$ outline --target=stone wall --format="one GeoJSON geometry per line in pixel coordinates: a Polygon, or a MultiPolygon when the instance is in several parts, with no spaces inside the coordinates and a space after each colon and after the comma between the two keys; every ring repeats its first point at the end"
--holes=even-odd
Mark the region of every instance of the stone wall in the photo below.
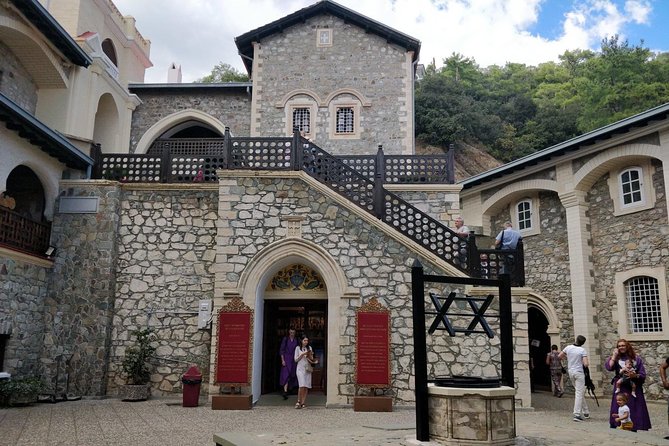
{"type": "Polygon", "coordinates": [[[459,196],[458,192],[444,191],[432,191],[428,190],[422,191],[411,191],[397,190],[392,187],[391,192],[399,196],[406,201],[428,215],[434,218],[446,226],[453,229],[455,228],[455,218],[460,215],[460,209],[459,196]]]}
{"type": "Polygon", "coordinates": [[[110,360],[109,393],[114,395],[119,384],[125,383],[124,376],[119,372],[125,349],[132,345],[132,331],[148,327],[154,328],[157,360],[151,383],[155,391],[164,392],[180,391],[180,377],[191,363],[199,364],[207,383],[208,377],[206,367],[209,359],[211,336],[210,330],[199,330],[196,325],[199,299],[213,299],[216,224],[218,217],[218,193],[216,187],[198,186],[182,186],[160,190],[153,185],[148,189],[130,186],[125,189],[121,203],[121,218],[118,234],[118,265],[110,360]]]}
{"type": "MultiPolygon", "coordinates": [[[[618,312],[627,310],[618,308],[615,290],[615,273],[643,266],[650,267],[669,265],[669,244],[666,237],[669,232],[663,176],[663,168],[659,162],[654,162],[653,183],[656,195],[656,205],[651,209],[621,216],[613,216],[614,208],[607,181],[608,175],[603,176],[593,186],[588,194],[593,245],[593,264],[595,271],[595,300],[596,316],[600,329],[599,347],[603,353],[602,362],[608,353],[615,347],[618,335],[618,312]]],[[[657,370],[661,361],[669,355],[669,349],[665,340],[652,342],[633,342],[635,350],[643,357],[648,375],[644,389],[649,399],[660,399],[663,395],[663,391],[658,383],[657,370]]],[[[610,389],[607,382],[605,389],[610,389]]]]}
{"type": "Polygon", "coordinates": [[[250,132],[251,100],[250,92],[240,89],[231,90],[225,87],[218,89],[211,88],[194,90],[184,88],[182,92],[178,88],[158,91],[139,88],[131,91],[139,96],[142,102],[133,112],[131,129],[130,152],[134,152],[139,141],[146,131],[160,120],[174,113],[186,110],[193,109],[206,113],[217,119],[224,125],[229,127],[233,136],[249,136],[250,132]]]}
{"type": "Polygon", "coordinates": [[[16,56],[7,46],[0,42],[0,92],[9,98],[31,114],[34,114],[37,103],[37,88],[30,75],[16,56]]]}
{"type": "MultiPolygon", "coordinates": [[[[254,254],[286,236],[286,229],[282,224],[282,218],[288,216],[303,217],[302,237],[327,250],[344,272],[348,283],[360,291],[361,299],[341,300],[339,344],[339,394],[345,396],[350,404],[355,390],[355,309],[374,295],[391,311],[391,374],[393,395],[397,404],[410,403],[414,401],[411,290],[411,265],[417,257],[425,266],[426,274],[443,274],[413,252],[389,237],[355,213],[296,178],[241,177],[221,180],[220,199],[221,216],[218,245],[226,248],[219,251],[219,264],[225,266],[225,278],[228,286],[234,288],[254,254]]],[[[454,374],[497,376],[499,372],[499,348],[497,338],[490,342],[482,336],[449,338],[441,332],[428,340],[431,346],[429,354],[430,373],[441,375],[454,374]]]]}
{"type": "MultiPolygon", "coordinates": [[[[258,68],[254,72],[254,100],[258,105],[258,121],[253,123],[258,136],[272,136],[285,135],[293,119],[281,104],[289,93],[305,89],[313,91],[322,102],[331,94],[342,89],[354,89],[363,95],[372,105],[360,107],[360,137],[353,139],[331,139],[329,135],[331,125],[335,117],[327,104],[321,104],[313,118],[315,132],[312,138],[317,145],[332,154],[375,154],[378,144],[382,144],[386,154],[402,154],[411,144],[413,136],[410,131],[411,117],[413,104],[407,103],[412,86],[411,72],[405,49],[387,43],[385,39],[373,33],[369,33],[332,15],[325,14],[307,19],[305,23],[291,27],[264,39],[256,55],[258,68]],[[317,47],[317,31],[320,27],[332,30],[332,46],[317,47]]],[[[346,100],[360,101],[351,95],[344,95],[346,100]]]]}
{"type": "Polygon", "coordinates": [[[47,291],[47,280],[48,268],[17,260],[0,254],[0,334],[10,334],[6,349],[4,359],[4,367],[0,364],[1,371],[6,371],[18,377],[33,376],[40,376],[40,355],[43,338],[44,326],[44,302],[47,291]]]}
{"type": "Polygon", "coordinates": [[[62,181],[61,186],[61,196],[84,197],[99,197],[99,211],[94,214],[62,214],[57,212],[53,221],[51,242],[57,249],[53,271],[49,278],[49,288],[45,306],[45,329],[42,362],[46,379],[53,384],[58,366],[60,377],[59,389],[63,390],[63,378],[66,370],[70,377],[70,392],[79,395],[105,395],[111,316],[114,303],[116,251],[115,237],[118,227],[120,190],[117,183],[102,181],[62,181]]]}

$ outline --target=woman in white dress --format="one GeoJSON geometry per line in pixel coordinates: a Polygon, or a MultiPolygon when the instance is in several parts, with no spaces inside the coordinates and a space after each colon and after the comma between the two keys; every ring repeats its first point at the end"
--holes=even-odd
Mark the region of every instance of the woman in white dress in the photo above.
{"type": "Polygon", "coordinates": [[[313,356],[313,351],[309,344],[309,338],[304,334],[295,350],[294,359],[297,364],[296,371],[299,389],[298,390],[297,402],[295,406],[296,409],[300,409],[306,407],[305,403],[308,391],[312,386],[312,369],[311,365],[318,362],[313,356]]]}

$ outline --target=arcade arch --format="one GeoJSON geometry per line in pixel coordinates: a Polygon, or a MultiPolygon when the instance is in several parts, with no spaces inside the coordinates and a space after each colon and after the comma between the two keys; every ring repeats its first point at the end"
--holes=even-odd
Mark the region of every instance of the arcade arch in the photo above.
{"type": "Polygon", "coordinates": [[[187,109],[172,114],[161,119],[148,129],[142,136],[137,144],[135,153],[142,154],[146,153],[150,148],[152,143],[162,135],[174,128],[186,122],[197,122],[222,135],[225,133],[225,126],[221,121],[210,115],[199,110],[191,109],[187,109]]]}

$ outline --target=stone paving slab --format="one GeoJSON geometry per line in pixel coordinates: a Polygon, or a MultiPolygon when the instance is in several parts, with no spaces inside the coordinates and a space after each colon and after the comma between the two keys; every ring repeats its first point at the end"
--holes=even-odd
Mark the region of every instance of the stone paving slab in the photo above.
{"type": "MultiPolygon", "coordinates": [[[[200,445],[213,446],[213,434],[229,432],[245,433],[257,443],[264,446],[292,445],[311,446],[335,445],[339,446],[436,445],[435,441],[420,443],[415,440],[415,411],[401,407],[390,413],[353,412],[350,408],[336,409],[314,406],[299,410],[286,406],[258,406],[250,411],[212,411],[208,404],[195,408],[182,408],[176,400],[154,399],[145,402],[131,403],[108,399],[66,402],[0,410],[0,446],[48,445],[119,446],[155,445],[166,446],[200,445]]],[[[600,402],[603,407],[591,409],[592,419],[581,423],[571,421],[572,399],[566,395],[562,400],[540,393],[533,396],[535,411],[516,411],[517,437],[516,446],[531,446],[620,444],[631,445],[669,445],[662,437],[668,433],[666,404],[649,404],[654,429],[649,432],[631,433],[608,428],[608,400],[600,402]]]]}

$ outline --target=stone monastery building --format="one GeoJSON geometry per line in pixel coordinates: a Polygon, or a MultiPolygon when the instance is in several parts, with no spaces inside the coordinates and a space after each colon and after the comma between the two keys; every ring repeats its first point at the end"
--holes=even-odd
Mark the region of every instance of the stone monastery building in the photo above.
{"type": "MultiPolygon", "coordinates": [[[[202,366],[210,393],[216,393],[217,311],[238,296],[253,312],[251,378],[247,390],[255,400],[278,389],[278,341],[291,325],[308,334],[321,361],[313,386],[326,394],[328,405],[350,405],[356,392],[356,310],[374,298],[390,311],[390,387],[385,391],[399,405],[414,403],[411,266],[418,259],[429,273],[457,276],[498,274],[490,256],[447,228],[459,214],[478,235],[495,236],[506,219],[523,232],[524,278],[513,286],[514,359],[518,406],[531,407],[530,380],[539,387],[549,385],[543,359],[551,344],[568,345],[577,334],[585,334],[598,389],[609,390],[610,377],[601,367],[619,336],[633,341],[649,369],[646,397],[660,398],[662,391],[652,371],[669,352],[669,322],[666,263],[669,256],[665,162],[669,156],[669,104],[655,108],[458,183],[452,178],[452,156],[415,156],[413,96],[420,41],[328,0],[324,0],[242,35],[235,40],[252,81],[226,84],[183,84],[174,66],[167,84],[143,84],[151,43],[136,30],[134,18],[122,15],[110,0],[0,1],[0,312],[0,369],[17,377],[38,375],[50,386],[60,386],[55,377],[69,375],[69,392],[89,396],[113,396],[124,379],[119,366],[137,328],[153,327],[157,349],[151,381],[154,394],[181,392],[180,377],[191,362],[202,366]],[[538,366],[530,373],[530,356],[538,366]]],[[[500,365],[498,338],[441,336],[430,339],[428,371],[433,375],[498,376],[500,365]]]]}

